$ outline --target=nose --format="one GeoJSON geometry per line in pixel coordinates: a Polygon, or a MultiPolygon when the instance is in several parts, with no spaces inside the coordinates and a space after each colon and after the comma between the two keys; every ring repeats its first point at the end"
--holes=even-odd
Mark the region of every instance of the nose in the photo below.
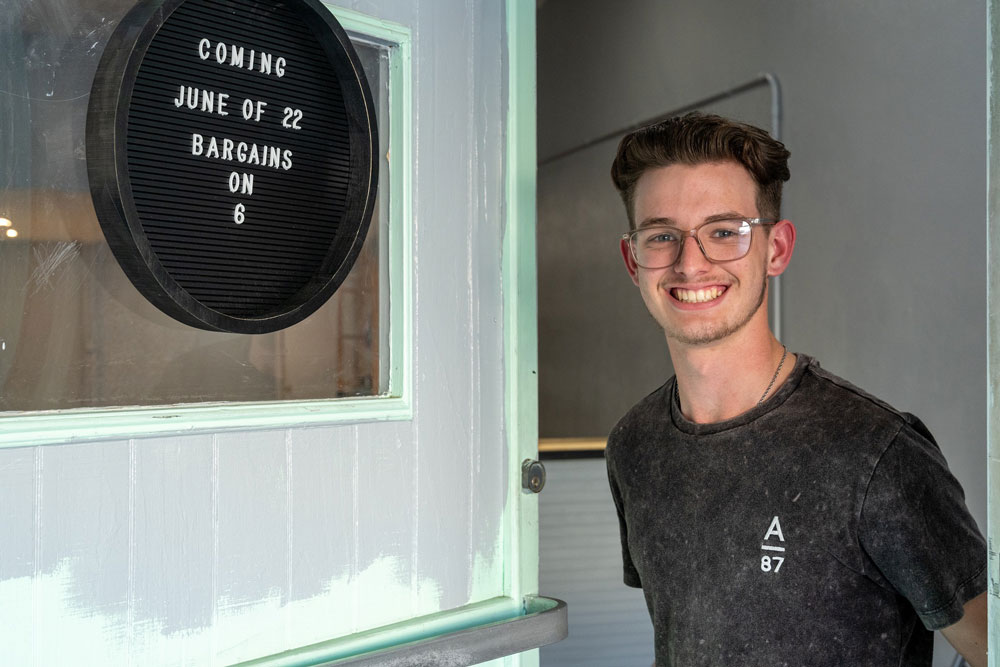
{"type": "Polygon", "coordinates": [[[678,257],[673,267],[674,272],[687,276],[696,275],[709,269],[710,262],[704,254],[696,238],[692,235],[688,235],[683,240],[678,257]]]}

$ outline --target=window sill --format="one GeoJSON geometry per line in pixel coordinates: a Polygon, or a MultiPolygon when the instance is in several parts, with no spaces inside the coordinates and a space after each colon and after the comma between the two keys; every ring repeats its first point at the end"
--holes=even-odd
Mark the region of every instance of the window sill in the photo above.
{"type": "Polygon", "coordinates": [[[0,448],[106,440],[185,435],[212,432],[259,430],[389,421],[402,421],[412,419],[412,406],[408,400],[398,397],[375,396],[371,397],[290,402],[228,403],[74,410],[43,412],[13,412],[0,414],[0,448]]]}

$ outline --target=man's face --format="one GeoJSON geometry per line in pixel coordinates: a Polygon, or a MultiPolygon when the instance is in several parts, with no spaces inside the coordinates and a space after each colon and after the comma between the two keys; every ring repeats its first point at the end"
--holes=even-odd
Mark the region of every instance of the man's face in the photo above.
{"type": "MultiPolygon", "coordinates": [[[[743,259],[722,263],[712,263],[704,256],[694,238],[686,238],[677,262],[670,268],[646,269],[629,264],[629,270],[649,311],[664,330],[668,338],[684,344],[697,345],[718,341],[738,331],[755,318],[766,320],[766,308],[761,307],[766,298],[768,248],[766,228],[756,227],[750,251],[743,259]]],[[[694,165],[673,165],[650,170],[642,175],[637,183],[634,202],[634,219],[638,228],[655,224],[667,224],[683,230],[690,230],[712,217],[759,218],[756,202],[756,185],[749,173],[735,161],[694,165]]]]}

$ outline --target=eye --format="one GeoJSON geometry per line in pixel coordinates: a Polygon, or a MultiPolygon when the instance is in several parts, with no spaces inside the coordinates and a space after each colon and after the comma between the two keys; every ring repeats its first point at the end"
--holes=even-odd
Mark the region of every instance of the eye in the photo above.
{"type": "Polygon", "coordinates": [[[731,241],[735,241],[747,235],[750,228],[741,220],[723,220],[706,225],[703,230],[702,238],[711,241],[726,242],[731,241]]]}
{"type": "Polygon", "coordinates": [[[668,229],[658,229],[656,230],[649,230],[642,240],[642,244],[648,246],[666,245],[677,242],[678,238],[678,234],[676,230],[668,229]]]}

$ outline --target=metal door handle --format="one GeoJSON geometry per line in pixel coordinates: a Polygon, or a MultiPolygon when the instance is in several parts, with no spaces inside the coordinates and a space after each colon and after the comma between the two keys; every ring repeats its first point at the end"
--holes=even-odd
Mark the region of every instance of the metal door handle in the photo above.
{"type": "Polygon", "coordinates": [[[546,472],[543,464],[539,461],[531,459],[525,459],[522,463],[522,489],[536,494],[541,492],[544,487],[546,479],[546,472]]]}

